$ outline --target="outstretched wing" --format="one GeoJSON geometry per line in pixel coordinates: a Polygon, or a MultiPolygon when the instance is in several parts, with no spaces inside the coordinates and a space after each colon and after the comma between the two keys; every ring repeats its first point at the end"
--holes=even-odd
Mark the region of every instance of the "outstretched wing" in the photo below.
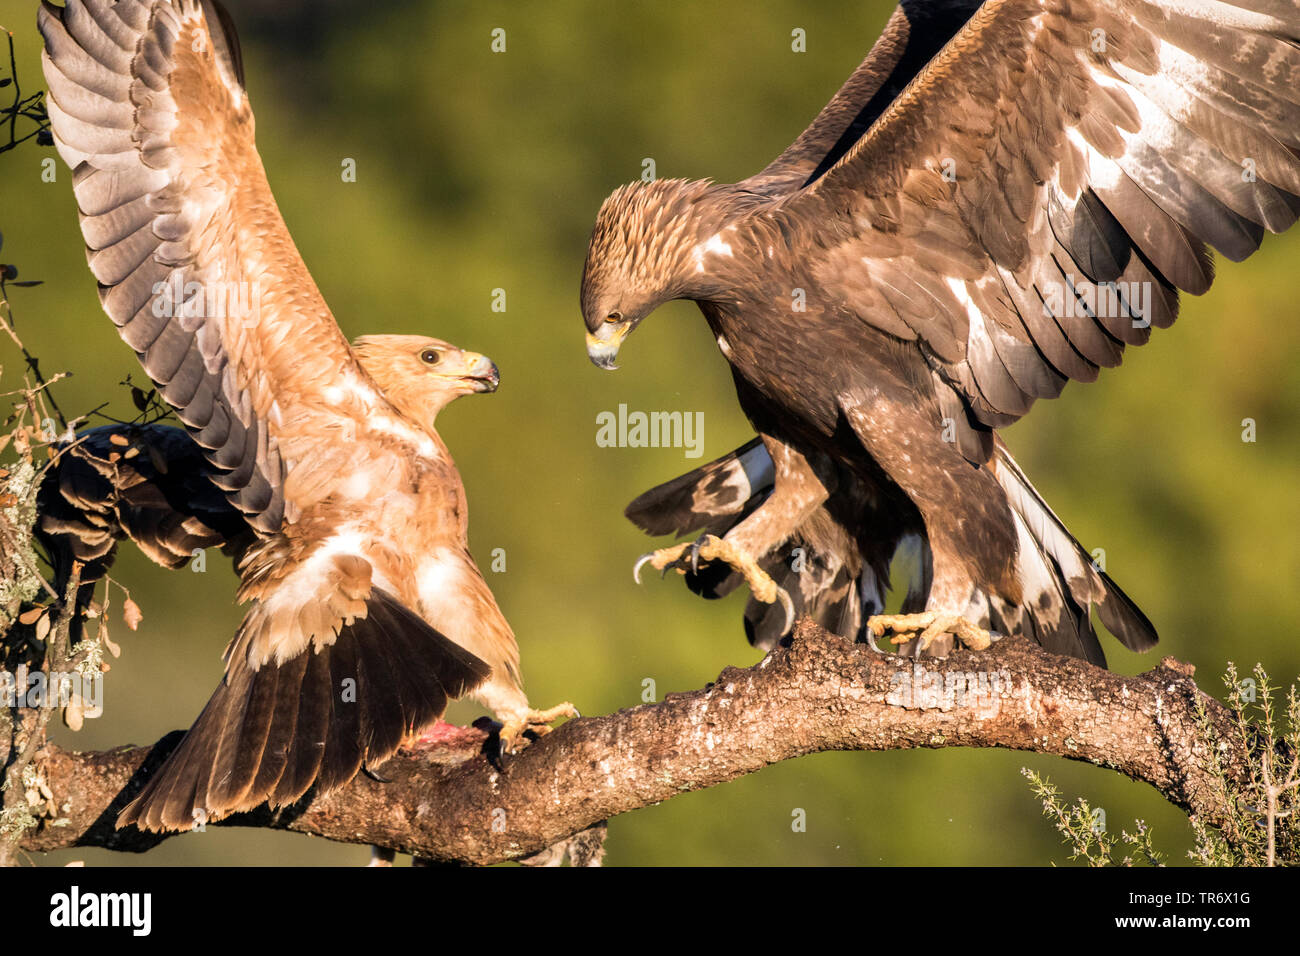
{"type": "MultiPolygon", "coordinates": [[[[1005,425],[1025,414],[1036,398],[1057,396],[1068,379],[1089,380],[1176,317],[1179,290],[1202,294],[1213,279],[1207,244],[1236,261],[1256,250],[1265,231],[1282,232],[1300,215],[1300,9],[1293,0],[1068,0],[989,0],[831,170],[805,188],[782,199],[776,213],[783,229],[817,233],[820,249],[811,265],[827,310],[858,318],[900,339],[918,342],[935,376],[941,408],[964,407],[975,430],[1005,425]]],[[[971,460],[986,461],[993,446],[986,440],[960,443],[971,460]]]]}
{"type": "Polygon", "coordinates": [[[56,147],[74,171],[74,186],[91,269],[97,279],[103,306],[160,390],[220,471],[214,478],[256,529],[272,533],[304,506],[312,491],[306,475],[286,492],[286,470],[313,450],[330,447],[346,428],[327,396],[360,398],[386,415],[392,411],[360,369],[292,241],[268,185],[254,142],[254,118],[244,89],[238,43],[228,18],[212,0],[70,0],[64,9],[43,3],[37,20],[46,45],[43,62],[50,93],[47,100],[56,147]]]}
{"type": "Polygon", "coordinates": [[[979,7],[981,0],[902,0],[868,55],[812,123],[778,158],[763,170],[739,184],[750,191],[775,196],[795,191],[822,175],[850,149],[913,78],[936,55],[979,7]]]}
{"type": "Polygon", "coordinates": [[[155,424],[101,426],[78,434],[76,443],[64,448],[45,474],[39,490],[36,534],[47,549],[56,570],[56,580],[63,584],[74,560],[83,563],[80,579],[83,585],[100,579],[113,563],[117,541],[128,537],[154,562],[169,568],[183,567],[194,555],[195,549],[228,548],[239,556],[256,539],[243,517],[210,480],[214,470],[192,438],[181,428],[155,424]]]}

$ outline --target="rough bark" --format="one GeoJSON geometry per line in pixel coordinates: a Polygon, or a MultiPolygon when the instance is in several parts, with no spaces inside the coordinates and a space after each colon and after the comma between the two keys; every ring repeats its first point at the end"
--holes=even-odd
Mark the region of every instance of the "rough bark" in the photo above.
{"type": "MultiPolygon", "coordinates": [[[[789,641],[749,669],[727,668],[707,687],[606,716],[573,720],[498,764],[488,756],[494,737],[473,727],[435,746],[403,751],[377,771],[386,783],[362,775],[336,792],[275,811],[266,808],[213,824],[280,828],[344,842],[382,845],[435,861],[482,865],[534,855],[611,817],[747,774],[777,762],[824,750],[889,750],[922,747],[1002,747],[1091,761],[1148,783],[1173,803],[1213,823],[1222,817],[1216,781],[1207,770],[1198,701],[1221,741],[1233,741],[1229,711],[1197,689],[1189,667],[1169,659],[1137,678],[1117,675],[1080,661],[1051,655],[1023,639],[1004,639],[982,654],[960,650],[944,661],[917,662],[845,642],[804,620],[789,641]]],[[[143,852],[167,836],[112,829],[116,814],[181,737],[175,732],[152,746],[79,754],[48,745],[37,758],[62,817],[26,834],[21,845],[31,851],[83,845],[143,852]]],[[[1226,752],[1226,765],[1240,768],[1243,754],[1226,752]]]]}

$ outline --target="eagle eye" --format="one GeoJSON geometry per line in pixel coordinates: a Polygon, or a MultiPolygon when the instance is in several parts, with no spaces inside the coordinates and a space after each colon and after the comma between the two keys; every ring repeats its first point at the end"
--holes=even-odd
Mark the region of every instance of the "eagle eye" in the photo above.
{"type": "Polygon", "coordinates": [[[615,310],[608,314],[605,319],[605,323],[616,323],[622,321],[623,317],[622,312],[615,310]]]}
{"type": "Polygon", "coordinates": [[[420,354],[421,361],[428,365],[435,365],[439,363],[442,357],[440,352],[435,349],[430,348],[423,350],[420,354]]]}

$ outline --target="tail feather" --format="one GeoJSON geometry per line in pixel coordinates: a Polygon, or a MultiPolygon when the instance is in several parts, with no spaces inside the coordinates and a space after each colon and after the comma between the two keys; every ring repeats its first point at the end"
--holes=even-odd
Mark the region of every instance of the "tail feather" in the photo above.
{"type": "Polygon", "coordinates": [[[317,778],[324,754],[326,733],[333,711],[333,695],[330,680],[331,670],[328,657],[310,650],[301,655],[305,662],[301,680],[296,721],[293,732],[294,743],[287,756],[284,770],[277,784],[272,800],[278,804],[291,803],[307,791],[317,778]]]}
{"type": "Polygon", "coordinates": [[[1041,643],[1050,650],[1085,658],[1104,667],[1104,656],[1090,620],[1090,609],[1094,606],[1103,625],[1131,651],[1147,651],[1159,641],[1153,625],[1109,576],[1094,566],[1091,557],[1042,498],[999,439],[993,470],[1006,493],[1021,534],[1020,571],[1026,590],[1023,600],[1024,617],[1031,621],[1041,643]]]}
{"type": "Polygon", "coordinates": [[[386,761],[406,737],[442,717],[449,699],[462,696],[489,676],[489,665],[447,639],[385,592],[375,589],[367,603],[367,615],[343,627],[331,645],[311,649],[281,664],[271,660],[255,668],[236,642],[222,682],[182,742],[118,818],[118,827],[132,824],[151,830],[187,830],[200,820],[215,820],[269,801],[275,807],[297,802],[314,784],[322,793],[348,782],[363,765],[386,761]]]}
{"type": "Polygon", "coordinates": [[[1105,655],[1089,618],[1087,601],[1081,601],[1070,589],[1059,565],[1034,533],[1028,522],[1018,510],[1012,510],[1018,536],[1017,570],[1024,591],[1019,606],[1011,609],[995,597],[989,602],[1006,622],[1015,622],[1026,635],[1052,653],[1084,659],[1099,666],[1105,667],[1105,655]]]}
{"type": "Polygon", "coordinates": [[[1156,630],[1148,618],[1106,572],[1102,571],[1100,575],[1104,584],[1106,593],[1103,599],[1097,606],[1099,616],[1105,627],[1128,649],[1137,652],[1145,652],[1154,647],[1158,641],[1156,630]]]}
{"type": "MultiPolygon", "coordinates": [[[[219,738],[218,747],[210,766],[211,771],[204,806],[241,806],[261,764],[263,751],[275,711],[280,670],[266,673],[259,681],[251,679],[258,673],[249,668],[243,668],[229,674],[228,679],[241,685],[231,687],[229,698],[232,703],[224,719],[227,732],[219,738]]],[[[352,642],[336,642],[330,657],[344,648],[352,648],[352,642]]]]}
{"type": "MultiPolygon", "coordinates": [[[[322,791],[332,790],[352,779],[360,769],[365,758],[365,751],[354,744],[360,739],[361,727],[359,709],[340,704],[334,705],[332,717],[325,735],[325,747],[318,782],[322,791]]],[[[335,642],[329,658],[331,688],[342,688],[345,680],[356,675],[359,667],[356,642],[335,642]]]]}

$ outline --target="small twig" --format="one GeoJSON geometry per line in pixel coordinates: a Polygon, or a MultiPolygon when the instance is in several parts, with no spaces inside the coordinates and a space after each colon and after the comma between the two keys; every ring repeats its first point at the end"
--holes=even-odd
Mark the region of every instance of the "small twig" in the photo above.
{"type": "Polygon", "coordinates": [[[30,575],[37,579],[42,587],[53,601],[59,601],[59,595],[46,580],[43,574],[32,563],[25,549],[19,546],[19,542],[14,539],[6,524],[0,522],[0,535],[3,535],[6,548],[11,555],[17,560],[30,575]]]}
{"type": "Polygon", "coordinates": [[[68,422],[49,387],[53,382],[65,377],[68,373],[60,373],[47,383],[39,368],[38,359],[30,353],[16,333],[13,323],[14,319],[12,305],[8,298],[5,280],[0,275],[0,302],[8,311],[8,318],[0,313],[0,326],[14,342],[21,352],[28,367],[35,376],[38,384],[38,391],[43,391],[65,432],[68,426],[68,422]]]}
{"type": "Polygon", "coordinates": [[[48,130],[48,112],[42,105],[45,91],[39,91],[27,97],[23,97],[17,71],[13,32],[2,27],[7,37],[10,68],[10,77],[14,89],[12,105],[0,110],[0,114],[8,117],[8,143],[0,143],[0,153],[11,150],[48,130]],[[36,123],[37,128],[30,133],[20,137],[17,130],[17,122],[20,117],[36,123]]]}

